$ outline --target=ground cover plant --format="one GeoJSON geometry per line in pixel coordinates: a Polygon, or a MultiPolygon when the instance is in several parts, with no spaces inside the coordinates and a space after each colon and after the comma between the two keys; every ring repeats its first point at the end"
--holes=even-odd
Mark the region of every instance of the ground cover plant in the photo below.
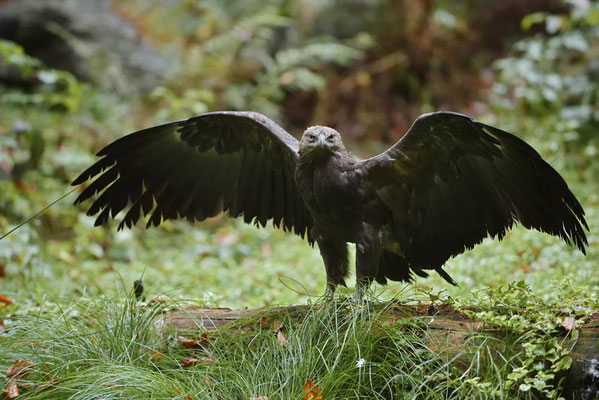
{"type": "Polygon", "coordinates": [[[273,311],[240,320],[217,332],[186,332],[187,338],[162,323],[161,317],[167,308],[182,305],[163,300],[137,301],[131,291],[118,298],[103,297],[75,301],[69,304],[56,304],[49,301],[27,308],[10,306],[16,313],[5,327],[0,342],[3,357],[0,368],[7,370],[8,387],[15,381],[21,398],[228,398],[400,398],[452,399],[471,398],[558,398],[559,385],[572,361],[568,356],[569,335],[576,332],[572,326],[567,336],[557,336],[568,317],[579,327],[598,305],[574,289],[562,290],[571,296],[567,302],[544,302],[533,295],[525,284],[519,283],[504,288],[477,293],[478,304],[488,311],[466,311],[483,322],[498,328],[490,332],[473,332],[458,345],[448,345],[431,331],[431,301],[436,308],[462,307],[449,298],[435,299],[423,294],[412,293],[395,302],[381,302],[372,296],[368,305],[357,305],[348,299],[331,302],[318,301],[292,315],[273,311]],[[417,305],[409,319],[393,313],[406,307],[407,302],[417,305]]]}
{"type": "MultiPolygon", "coordinates": [[[[590,228],[587,257],[548,235],[517,228],[501,242],[489,241],[447,263],[447,270],[460,286],[450,287],[435,275],[408,285],[374,286],[368,306],[360,308],[345,300],[354,289],[347,289],[330,305],[320,299],[326,283],[319,253],[296,237],[271,228],[259,229],[222,216],[194,226],[183,221],[167,222],[157,229],[116,232],[116,224],[93,229],[93,219],[72,204],[74,192],[0,241],[0,382],[7,398],[17,390],[20,398],[117,398],[246,399],[349,398],[484,399],[561,398],[571,339],[597,309],[599,242],[599,184],[596,59],[599,52],[597,6],[579,3],[568,10],[535,13],[516,27],[521,37],[506,39],[506,51],[497,61],[476,67],[488,88],[470,93],[477,100],[455,111],[465,112],[524,138],[560,172],[583,205],[590,228]],[[209,344],[202,346],[202,332],[176,333],[159,324],[165,311],[190,304],[239,308],[299,304],[311,304],[301,316],[267,315],[267,324],[256,318],[237,322],[230,330],[208,334],[209,344]],[[474,332],[462,346],[432,346],[429,303],[459,308],[464,316],[494,327],[494,333],[474,332]],[[387,324],[391,304],[421,306],[422,313],[387,324]],[[136,279],[143,279],[146,299],[137,301],[130,292],[136,279]],[[187,349],[179,335],[196,344],[187,349]],[[166,302],[149,302],[160,295],[166,302]]],[[[292,126],[355,117],[346,126],[371,126],[347,130],[351,148],[362,155],[375,154],[384,135],[373,127],[390,124],[394,141],[403,129],[396,111],[384,122],[381,110],[389,107],[362,93],[383,90],[409,115],[446,107],[443,85],[433,84],[439,71],[434,65],[402,67],[402,56],[376,44],[371,32],[360,32],[360,21],[327,35],[302,12],[298,2],[269,2],[267,9],[261,2],[246,2],[227,11],[217,1],[208,12],[181,1],[175,8],[147,12],[139,27],[160,44],[179,34],[168,22],[174,18],[186,27],[179,75],[147,95],[128,99],[28,57],[17,44],[0,41],[0,58],[31,80],[26,87],[3,82],[0,91],[0,235],[70,191],[69,181],[94,160],[93,152],[129,131],[210,110],[252,107],[292,126]],[[304,110],[306,102],[316,104],[308,121],[288,110],[304,110]],[[330,58],[302,61],[324,45],[330,58]],[[343,117],[326,111],[335,106],[343,117]],[[282,42],[276,40],[282,30],[286,36],[282,42]]],[[[429,14],[433,33],[407,27],[409,44],[452,28],[446,38],[477,35],[462,12],[440,1],[429,14]]],[[[448,87],[465,86],[464,76],[457,75],[448,87]]],[[[143,10],[143,2],[132,2],[129,10],[143,10]]],[[[445,63],[441,52],[435,62],[445,63]]]]}

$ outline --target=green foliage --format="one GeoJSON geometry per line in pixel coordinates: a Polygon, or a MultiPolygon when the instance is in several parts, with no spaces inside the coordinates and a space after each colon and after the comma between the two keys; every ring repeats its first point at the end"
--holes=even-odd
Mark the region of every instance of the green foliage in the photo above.
{"type": "Polygon", "coordinates": [[[538,398],[539,394],[557,400],[561,389],[555,375],[569,367],[566,346],[554,336],[564,314],[577,315],[578,327],[587,313],[586,303],[568,302],[569,309],[537,300],[521,282],[474,295],[467,304],[479,304],[486,311],[464,311],[501,333],[471,332],[464,342],[453,346],[428,327],[435,316],[415,315],[407,319],[397,319],[393,311],[403,307],[398,303],[381,303],[372,297],[367,305],[357,305],[344,298],[332,303],[317,302],[293,317],[280,311],[237,321],[226,329],[203,336],[201,349],[185,350],[160,321],[165,305],[135,301],[130,293],[118,300],[103,297],[77,300],[67,307],[47,302],[9,307],[10,314],[0,339],[0,368],[5,370],[17,359],[31,361],[35,367],[32,373],[19,381],[32,385],[24,390],[23,398],[120,398],[146,398],[150,395],[171,397],[191,395],[195,398],[249,398],[263,396],[271,398],[301,398],[304,384],[311,379],[321,391],[324,398],[349,398],[462,399],[466,398],[519,399],[538,398]],[[273,334],[273,327],[282,324],[283,339],[273,334]],[[181,365],[188,358],[196,359],[189,366],[181,365]]]}
{"type": "Polygon", "coordinates": [[[2,87],[4,93],[0,98],[0,104],[24,107],[33,106],[40,106],[73,112],[77,111],[82,95],[81,85],[72,74],[63,71],[45,68],[40,61],[25,54],[21,47],[12,42],[0,39],[0,66],[8,67],[21,78],[37,86],[33,94],[2,87]]]}
{"type": "Polygon", "coordinates": [[[41,65],[40,61],[26,55],[21,47],[12,42],[4,40],[0,40],[0,56],[6,64],[17,68],[19,72],[23,77],[27,77],[33,74],[34,69],[39,68],[41,65]]]}
{"type": "Polygon", "coordinates": [[[577,330],[572,332],[573,337],[558,338],[563,329],[561,325],[567,315],[574,314],[577,319],[576,326],[580,327],[585,319],[599,306],[596,298],[591,299],[577,298],[573,294],[581,295],[575,291],[557,288],[560,294],[559,298],[548,302],[537,298],[522,280],[494,288],[485,289],[473,293],[473,299],[469,299],[463,306],[474,306],[481,307],[483,311],[464,310],[465,314],[482,322],[483,326],[499,328],[503,333],[517,338],[518,345],[523,351],[517,356],[522,364],[516,366],[504,379],[504,387],[510,389],[518,388],[519,392],[528,392],[534,390],[535,394],[540,394],[551,400],[559,397],[564,374],[570,367],[572,360],[568,355],[571,346],[578,334],[577,330]]]}
{"type": "MultiPolygon", "coordinates": [[[[211,34],[204,38],[206,27],[198,27],[194,34],[201,37],[199,42],[190,42],[185,52],[182,72],[166,87],[159,87],[152,94],[153,106],[159,106],[160,110],[156,117],[156,121],[184,117],[214,109],[252,110],[263,113],[276,120],[281,121],[280,104],[291,94],[298,91],[307,92],[318,92],[325,88],[326,79],[319,70],[332,65],[344,66],[361,59],[364,46],[353,40],[342,42],[330,37],[318,36],[306,38],[302,41],[284,39],[301,35],[300,28],[293,17],[299,17],[297,9],[294,15],[288,16],[284,3],[274,7],[268,4],[257,6],[247,15],[236,19],[219,18],[224,11],[221,4],[206,3],[197,12],[202,20],[209,21],[211,34]],[[197,83],[194,88],[188,88],[190,80],[197,83]]],[[[194,6],[184,3],[177,3],[182,11],[194,6]]]]}
{"type": "Polygon", "coordinates": [[[542,146],[554,152],[560,149],[571,152],[579,167],[582,163],[596,177],[597,171],[595,165],[591,166],[589,160],[597,158],[599,145],[597,133],[599,126],[599,114],[596,108],[599,97],[599,85],[597,65],[596,61],[599,57],[599,5],[595,2],[572,2],[570,14],[558,14],[538,13],[530,15],[523,20],[522,25],[524,29],[541,28],[542,32],[515,43],[513,55],[495,62],[499,79],[494,85],[494,102],[497,109],[502,111],[515,110],[521,118],[533,116],[538,119],[546,120],[548,129],[544,134],[542,146]]]}
{"type": "MultiPolygon", "coordinates": [[[[110,387],[120,387],[117,383],[127,381],[134,384],[136,394],[143,393],[145,389],[143,383],[160,382],[159,375],[146,368],[160,342],[156,321],[162,310],[161,306],[156,304],[151,307],[141,307],[128,295],[124,301],[114,302],[106,298],[84,299],[68,305],[44,302],[40,305],[15,308],[12,320],[8,321],[0,338],[0,367],[5,371],[16,358],[26,359],[35,362],[35,370],[26,380],[40,383],[45,382],[48,386],[24,394],[24,398],[62,398],[70,395],[88,399],[90,391],[96,394],[110,387]],[[60,385],[54,386],[59,381],[60,385]]],[[[124,396],[127,389],[121,389],[124,396]]]]}
{"type": "Polygon", "coordinates": [[[596,78],[596,67],[593,62],[599,54],[599,7],[595,2],[584,6],[577,2],[572,8],[570,14],[554,15],[543,13],[532,14],[523,20],[523,27],[528,30],[533,26],[544,25],[544,32],[519,41],[514,46],[514,55],[500,60],[496,64],[499,74],[500,81],[494,88],[495,92],[502,96],[509,94],[500,104],[512,107],[511,100],[535,113],[541,114],[551,112],[557,112],[566,120],[575,119],[582,121],[599,119],[590,106],[597,101],[599,88],[596,78]]]}
{"type": "Polygon", "coordinates": [[[338,43],[324,43],[309,44],[303,47],[278,51],[273,58],[265,61],[265,70],[256,77],[256,85],[231,88],[227,94],[230,104],[236,109],[244,109],[261,110],[265,113],[279,119],[278,104],[284,100],[287,92],[296,90],[305,91],[319,91],[325,89],[325,78],[309,69],[325,64],[332,64],[343,65],[359,59],[361,55],[360,51],[338,43]],[[249,94],[249,101],[246,99],[249,94]]]}

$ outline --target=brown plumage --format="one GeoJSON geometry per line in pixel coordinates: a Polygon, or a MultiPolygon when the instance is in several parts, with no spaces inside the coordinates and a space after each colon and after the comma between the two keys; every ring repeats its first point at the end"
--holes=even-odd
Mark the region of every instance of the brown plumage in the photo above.
{"type": "Polygon", "coordinates": [[[562,178],[532,147],[513,135],[456,113],[440,112],[422,115],[399,142],[378,156],[363,160],[355,159],[344,147],[339,133],[329,127],[315,126],[307,129],[299,142],[279,126],[261,114],[250,112],[214,112],[132,133],[110,144],[98,153],[102,158],[72,182],[75,186],[96,177],[79,195],[76,204],[98,194],[87,215],[98,214],[96,226],[127,210],[118,228],[130,227],[145,216],[148,226],[160,224],[165,219],[185,218],[199,221],[223,212],[263,226],[271,219],[274,225],[318,243],[327,273],[327,293],[331,295],[337,285],[344,284],[348,273],[347,242],[356,243],[356,270],[359,292],[373,280],[384,283],[388,280],[409,281],[414,275],[426,276],[426,270],[435,270],[450,283],[455,283],[442,267],[449,258],[471,248],[489,236],[501,239],[515,223],[556,236],[584,251],[586,243],[584,211],[562,178]]]}

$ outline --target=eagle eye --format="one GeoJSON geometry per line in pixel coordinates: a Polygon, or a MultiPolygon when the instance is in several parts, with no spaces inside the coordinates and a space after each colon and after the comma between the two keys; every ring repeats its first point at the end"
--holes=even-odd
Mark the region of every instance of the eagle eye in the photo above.
{"type": "Polygon", "coordinates": [[[331,143],[333,142],[334,134],[330,134],[329,136],[328,134],[326,141],[327,139],[327,142],[331,143]]]}
{"type": "Polygon", "coordinates": [[[310,142],[315,142],[316,140],[316,136],[314,134],[310,133],[308,136],[310,142]]]}

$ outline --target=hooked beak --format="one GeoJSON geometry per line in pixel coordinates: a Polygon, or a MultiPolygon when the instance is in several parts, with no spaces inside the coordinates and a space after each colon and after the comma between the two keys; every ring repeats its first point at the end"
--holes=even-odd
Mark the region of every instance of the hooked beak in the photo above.
{"type": "Polygon", "coordinates": [[[319,144],[320,148],[324,148],[326,144],[326,143],[325,139],[321,137],[319,140],[319,144]]]}

